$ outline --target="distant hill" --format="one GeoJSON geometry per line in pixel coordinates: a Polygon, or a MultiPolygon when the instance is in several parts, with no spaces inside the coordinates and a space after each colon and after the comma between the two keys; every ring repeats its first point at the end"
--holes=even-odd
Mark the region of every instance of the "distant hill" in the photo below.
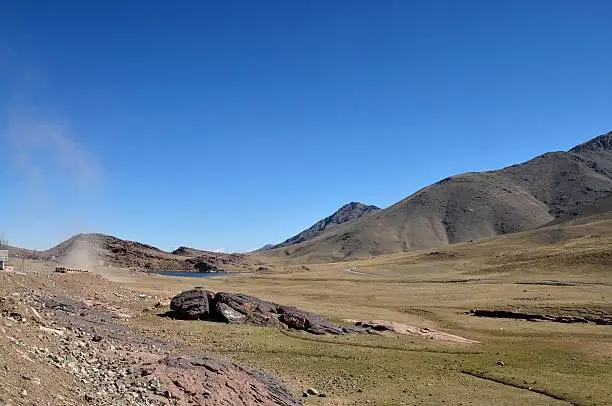
{"type": "Polygon", "coordinates": [[[229,254],[205,251],[186,247],[181,247],[172,252],[167,252],[153,246],[102,234],[78,234],[52,248],[45,251],[37,251],[11,247],[9,249],[11,256],[21,258],[54,261],[72,267],[84,269],[90,269],[94,267],[111,265],[121,267],[154,270],[184,270],[208,272],[213,271],[232,271],[251,270],[262,263],[255,262],[244,255],[238,254],[229,254]]]}
{"type": "Polygon", "coordinates": [[[302,262],[334,260],[350,257],[376,255],[420,249],[533,229],[581,210],[597,200],[609,197],[612,193],[612,132],[592,139],[565,152],[553,152],[544,154],[524,163],[493,171],[461,174],[447,178],[420,190],[388,208],[336,227],[308,239],[294,239],[292,244],[285,244],[264,253],[268,255],[298,260],[302,262]]]}
{"type": "Polygon", "coordinates": [[[182,246],[171,252],[175,255],[186,256],[197,256],[202,255],[217,254],[217,252],[208,251],[182,246]]]}
{"type": "Polygon", "coordinates": [[[260,248],[253,251],[251,252],[260,252],[268,250],[273,248],[276,246],[273,244],[266,244],[260,248]]]}
{"type": "Polygon", "coordinates": [[[357,202],[352,202],[343,206],[329,216],[317,222],[307,229],[279,244],[267,249],[286,247],[310,240],[331,230],[337,226],[343,224],[353,221],[380,210],[378,207],[371,205],[367,205],[357,202]]]}

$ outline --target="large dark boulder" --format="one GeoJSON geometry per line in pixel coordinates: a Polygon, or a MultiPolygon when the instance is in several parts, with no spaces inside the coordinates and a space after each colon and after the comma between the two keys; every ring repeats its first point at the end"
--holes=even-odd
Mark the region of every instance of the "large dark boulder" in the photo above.
{"type": "Polygon", "coordinates": [[[194,264],[194,269],[197,269],[198,272],[205,273],[211,273],[222,272],[222,270],[214,264],[206,261],[199,261],[194,264]]]}
{"type": "Polygon", "coordinates": [[[280,305],[262,300],[256,297],[242,294],[223,292],[219,292],[214,297],[216,314],[220,321],[231,323],[241,323],[265,327],[287,328],[278,319],[278,309],[280,305]]]}
{"type": "Polygon", "coordinates": [[[223,321],[230,322],[235,322],[267,327],[272,327],[305,331],[317,334],[343,334],[342,329],[321,316],[292,307],[262,300],[256,297],[241,294],[225,292],[220,292],[215,295],[215,307],[217,314],[223,321]]]}
{"type": "Polygon", "coordinates": [[[170,306],[173,317],[180,319],[193,320],[199,319],[202,320],[210,320],[210,307],[209,303],[214,294],[210,291],[194,289],[182,292],[171,300],[170,306]]]}
{"type": "Polygon", "coordinates": [[[337,335],[345,333],[341,328],[327,319],[319,315],[301,310],[293,307],[283,307],[279,320],[286,325],[290,329],[306,331],[315,334],[332,334],[337,335]]]}
{"type": "Polygon", "coordinates": [[[225,303],[237,310],[245,314],[253,312],[268,313],[278,313],[278,309],[281,305],[271,302],[265,301],[256,297],[238,293],[218,292],[215,296],[215,303],[225,303]]]}
{"type": "Polygon", "coordinates": [[[350,331],[336,325],[322,316],[299,309],[292,306],[286,306],[271,302],[252,296],[237,293],[223,292],[214,293],[204,290],[195,290],[184,291],[171,300],[171,316],[176,318],[193,320],[198,319],[230,323],[245,324],[266,327],[304,331],[315,334],[343,334],[350,331]]]}
{"type": "Polygon", "coordinates": [[[225,303],[221,302],[215,302],[215,308],[216,314],[218,321],[229,323],[240,323],[246,321],[246,314],[239,311],[225,303]]]}

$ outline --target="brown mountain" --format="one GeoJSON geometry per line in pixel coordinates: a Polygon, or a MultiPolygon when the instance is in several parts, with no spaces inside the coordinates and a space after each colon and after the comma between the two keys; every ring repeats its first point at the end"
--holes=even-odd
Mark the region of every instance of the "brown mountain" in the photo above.
{"type": "Polygon", "coordinates": [[[609,196],[589,202],[578,205],[572,211],[567,214],[557,218],[544,226],[550,226],[584,218],[607,214],[612,215],[612,193],[609,196]]]}
{"type": "Polygon", "coordinates": [[[352,202],[343,206],[329,216],[317,222],[307,229],[279,244],[266,249],[285,247],[297,244],[312,239],[333,229],[337,226],[343,224],[353,221],[380,210],[381,209],[372,205],[367,205],[357,202],[352,202]]]}
{"type": "Polygon", "coordinates": [[[553,152],[544,154],[524,163],[493,171],[463,174],[450,177],[422,189],[390,207],[346,224],[338,226],[311,239],[295,245],[278,248],[267,252],[271,255],[303,261],[335,260],[349,257],[377,255],[432,247],[532,229],[574,212],[612,194],[612,131],[579,145],[566,152],[553,152]]]}
{"type": "Polygon", "coordinates": [[[270,249],[275,248],[276,245],[272,244],[265,244],[265,245],[258,249],[251,251],[254,253],[258,252],[262,252],[270,249]]]}
{"type": "Polygon", "coordinates": [[[184,270],[208,272],[213,271],[237,271],[252,270],[255,266],[262,265],[251,260],[246,255],[218,253],[182,247],[172,252],[167,252],[153,246],[102,234],[78,234],[52,248],[45,251],[36,251],[10,247],[9,250],[11,257],[53,261],[72,267],[84,269],[90,269],[97,266],[112,266],[154,270],[154,271],[169,270],[184,270]]]}

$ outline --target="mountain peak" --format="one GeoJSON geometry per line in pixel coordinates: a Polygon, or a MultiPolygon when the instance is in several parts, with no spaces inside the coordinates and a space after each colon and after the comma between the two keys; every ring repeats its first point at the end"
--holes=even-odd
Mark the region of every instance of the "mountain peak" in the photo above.
{"type": "Polygon", "coordinates": [[[368,210],[366,209],[374,210],[381,209],[376,206],[372,205],[367,205],[360,202],[356,202],[354,201],[344,205],[337,210],[336,213],[339,212],[349,210],[368,210]]]}
{"type": "Polygon", "coordinates": [[[376,211],[381,210],[377,206],[364,204],[359,202],[352,201],[352,202],[345,204],[332,214],[316,223],[309,228],[290,238],[280,244],[275,246],[274,248],[283,247],[299,243],[313,238],[326,232],[330,229],[339,225],[362,217],[376,211]]]}
{"type": "Polygon", "coordinates": [[[260,248],[253,251],[251,252],[261,252],[266,251],[275,247],[275,245],[273,244],[266,244],[260,248]]]}
{"type": "Polygon", "coordinates": [[[570,152],[580,152],[586,150],[611,151],[612,151],[612,131],[601,135],[594,138],[571,149],[570,152]]]}

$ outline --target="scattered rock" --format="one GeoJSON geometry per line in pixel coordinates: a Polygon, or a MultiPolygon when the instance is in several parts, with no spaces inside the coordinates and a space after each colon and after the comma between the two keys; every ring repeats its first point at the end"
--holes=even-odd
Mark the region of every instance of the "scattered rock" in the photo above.
{"type": "Polygon", "coordinates": [[[39,313],[31,306],[28,306],[29,311],[30,309],[31,314],[33,314],[35,321],[37,321],[39,324],[44,325],[44,323],[43,319],[39,313]]]}
{"type": "Polygon", "coordinates": [[[309,395],[315,396],[319,396],[319,391],[314,388],[311,387],[306,390],[306,393],[309,395]]]}
{"type": "Polygon", "coordinates": [[[350,331],[354,329],[360,329],[371,334],[381,334],[386,332],[390,332],[399,334],[420,336],[425,338],[463,343],[477,343],[477,341],[472,340],[459,336],[428,328],[424,328],[382,320],[374,320],[366,321],[352,320],[346,319],[345,322],[351,322],[355,324],[355,327],[344,327],[345,330],[350,331]]]}
{"type": "Polygon", "coordinates": [[[31,381],[33,383],[38,386],[42,385],[41,384],[41,382],[40,378],[36,377],[31,378],[31,377],[23,375],[25,376],[21,377],[25,380],[31,381]]]}
{"type": "Polygon", "coordinates": [[[504,362],[500,361],[498,361],[497,364],[499,366],[504,366],[505,365],[504,362]]]}
{"type": "Polygon", "coordinates": [[[103,338],[99,335],[94,335],[92,339],[93,342],[101,342],[103,338]]]}
{"type": "Polygon", "coordinates": [[[452,252],[436,251],[432,251],[434,252],[429,252],[424,255],[432,257],[451,258],[454,258],[456,255],[456,253],[452,252]]]}
{"type": "Polygon", "coordinates": [[[40,326],[39,329],[44,332],[60,336],[63,336],[64,334],[65,333],[61,330],[40,326]]]}

